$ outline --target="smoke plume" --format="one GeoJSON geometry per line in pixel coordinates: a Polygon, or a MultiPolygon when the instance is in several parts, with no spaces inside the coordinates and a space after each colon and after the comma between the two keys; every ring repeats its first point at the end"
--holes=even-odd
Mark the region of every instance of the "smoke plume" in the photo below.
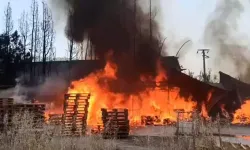
{"type": "Polygon", "coordinates": [[[246,54],[248,49],[248,47],[242,43],[242,39],[239,34],[238,29],[238,22],[242,13],[244,12],[244,8],[239,0],[219,0],[214,12],[210,16],[209,22],[206,27],[204,35],[205,39],[205,43],[213,47],[212,51],[216,54],[215,61],[217,65],[221,63],[226,64],[230,69],[235,67],[235,70],[233,70],[237,75],[241,75],[244,80],[250,80],[247,74],[248,66],[250,66],[249,60],[246,54]]]}
{"type": "Polygon", "coordinates": [[[58,77],[52,77],[46,78],[45,82],[39,85],[37,85],[33,87],[28,87],[21,84],[23,83],[18,82],[18,80],[22,81],[22,79],[18,79],[17,81],[17,85],[14,87],[0,92],[0,97],[5,98],[13,98],[15,101],[15,103],[29,103],[33,100],[37,100],[39,102],[48,104],[52,102],[55,107],[60,107],[64,98],[64,94],[67,90],[68,86],[69,86],[65,79],[62,78],[57,76],[58,77]]]}
{"type": "Polygon", "coordinates": [[[146,74],[154,75],[156,72],[156,63],[159,55],[161,44],[161,38],[159,33],[158,26],[155,20],[155,12],[152,12],[151,17],[148,12],[143,11],[141,3],[137,2],[135,6],[135,0],[64,0],[50,2],[54,3],[53,7],[59,11],[63,9],[68,13],[68,18],[66,32],[68,39],[72,39],[76,42],[80,42],[89,39],[93,46],[96,54],[102,60],[108,52],[108,51],[113,50],[114,54],[113,58],[118,67],[118,77],[126,79],[129,81],[134,81],[139,79],[139,75],[146,74]]]}

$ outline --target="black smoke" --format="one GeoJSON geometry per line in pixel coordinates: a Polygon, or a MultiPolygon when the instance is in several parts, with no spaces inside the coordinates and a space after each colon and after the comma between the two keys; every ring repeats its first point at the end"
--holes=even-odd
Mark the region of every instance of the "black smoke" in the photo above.
{"type": "MultiPolygon", "coordinates": [[[[155,20],[155,13],[152,8],[151,18],[148,12],[143,11],[140,4],[137,2],[135,6],[135,0],[61,0],[56,2],[64,5],[53,5],[58,7],[63,6],[64,11],[68,13],[66,32],[68,39],[72,39],[76,42],[81,42],[85,40],[90,39],[95,51],[95,53],[100,59],[104,59],[105,55],[111,50],[114,52],[113,59],[118,66],[118,77],[120,77],[128,82],[137,82],[141,74],[154,76],[156,73],[156,62],[160,55],[161,39],[156,21],[155,20]]],[[[150,1],[144,1],[144,3],[148,3],[150,1]]]]}

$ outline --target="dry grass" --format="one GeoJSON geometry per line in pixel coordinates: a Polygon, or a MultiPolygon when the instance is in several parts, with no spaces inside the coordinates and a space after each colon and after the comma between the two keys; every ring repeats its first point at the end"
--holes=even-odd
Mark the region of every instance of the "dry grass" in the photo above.
{"type": "Polygon", "coordinates": [[[45,125],[41,125],[40,129],[34,128],[34,124],[32,121],[32,114],[25,113],[21,115],[17,113],[13,118],[13,126],[0,135],[0,150],[57,150],[116,150],[117,146],[114,140],[104,140],[99,136],[74,137],[64,137],[60,135],[60,127],[53,127],[45,125]]]}
{"type": "MultiPolygon", "coordinates": [[[[178,139],[175,138],[177,137],[138,137],[134,138],[134,144],[140,146],[146,147],[147,149],[170,150],[192,150],[194,149],[194,145],[192,137],[188,136],[183,136],[178,139]]],[[[201,137],[203,138],[196,138],[196,149],[201,149],[203,148],[208,150],[212,150],[216,149],[214,141],[214,139],[212,139],[212,140],[206,137],[201,137]]]]}
{"type": "MultiPolygon", "coordinates": [[[[34,124],[32,121],[32,115],[27,113],[21,114],[23,115],[18,114],[14,116],[13,121],[13,126],[4,132],[0,134],[0,150],[61,150],[114,150],[121,149],[121,147],[126,147],[126,145],[121,145],[120,141],[113,139],[105,140],[100,136],[94,136],[72,137],[64,137],[60,135],[60,126],[50,126],[42,124],[40,129],[34,128],[34,124]]],[[[134,144],[135,148],[128,148],[137,150],[136,146],[138,146],[150,150],[158,149],[156,150],[193,150],[195,144],[195,149],[202,149],[202,148],[214,150],[216,144],[215,138],[212,133],[217,126],[217,122],[209,122],[205,125],[197,118],[196,123],[195,134],[188,135],[180,136],[179,137],[166,135],[165,137],[161,137],[157,136],[153,137],[148,136],[140,137],[135,137],[131,140],[126,140],[130,146],[134,144]],[[200,134],[196,134],[199,131],[200,134]]]]}

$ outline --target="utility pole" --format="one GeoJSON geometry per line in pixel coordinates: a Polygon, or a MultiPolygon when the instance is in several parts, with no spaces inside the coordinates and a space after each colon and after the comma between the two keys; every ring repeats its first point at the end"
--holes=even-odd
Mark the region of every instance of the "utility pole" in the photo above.
{"type": "Polygon", "coordinates": [[[153,1],[149,0],[149,6],[150,4],[149,9],[150,13],[149,11],[150,15],[150,45],[152,41],[152,2],[153,1]]]}
{"type": "Polygon", "coordinates": [[[137,30],[137,26],[136,22],[137,18],[137,0],[134,0],[134,62],[136,58],[136,42],[137,30]]]}
{"type": "Polygon", "coordinates": [[[207,81],[206,68],[206,64],[205,60],[210,57],[205,54],[209,52],[209,49],[199,49],[198,48],[197,53],[201,52],[202,53],[203,61],[203,76],[204,82],[209,82],[207,81]]]}

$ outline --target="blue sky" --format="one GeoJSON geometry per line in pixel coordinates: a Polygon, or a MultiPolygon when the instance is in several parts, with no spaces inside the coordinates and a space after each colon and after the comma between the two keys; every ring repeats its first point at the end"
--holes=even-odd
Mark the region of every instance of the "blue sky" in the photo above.
{"type": "MultiPolygon", "coordinates": [[[[175,55],[177,51],[183,42],[187,39],[191,39],[193,43],[189,43],[186,47],[184,47],[181,53],[180,61],[183,66],[197,73],[201,70],[202,66],[202,60],[200,55],[196,54],[197,48],[205,48],[203,44],[203,36],[204,30],[209,14],[215,10],[217,0],[161,0],[161,6],[162,16],[159,20],[162,35],[168,39],[165,43],[167,46],[167,50],[170,55],[175,55]]],[[[65,55],[67,47],[67,41],[64,35],[64,27],[65,23],[64,19],[59,16],[55,14],[56,39],[55,44],[57,51],[57,56],[60,57],[66,56],[65,55]]],[[[13,20],[15,20],[15,27],[17,27],[17,21],[20,15],[23,10],[30,11],[30,4],[31,0],[4,0],[0,0],[0,17],[3,18],[4,14],[3,15],[4,9],[7,5],[8,1],[10,1],[13,9],[13,20]]],[[[245,10],[245,11],[241,18],[240,23],[240,30],[244,35],[248,36],[250,33],[250,10],[245,10]]],[[[212,58],[208,62],[209,67],[217,67],[218,70],[223,70],[223,67],[213,66],[211,62],[212,58]]],[[[4,23],[0,21],[0,31],[3,31],[3,27],[4,23]]],[[[230,70],[225,70],[225,72],[231,73],[230,70]]],[[[248,2],[244,5],[249,7],[248,2]]]]}

